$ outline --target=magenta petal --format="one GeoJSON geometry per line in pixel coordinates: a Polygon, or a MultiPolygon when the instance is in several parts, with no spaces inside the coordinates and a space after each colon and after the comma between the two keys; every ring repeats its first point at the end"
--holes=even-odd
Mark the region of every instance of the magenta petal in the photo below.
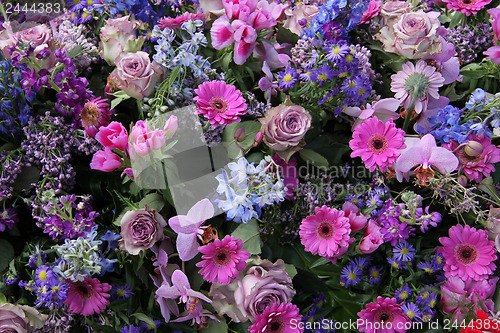
{"type": "Polygon", "coordinates": [[[234,62],[239,65],[243,65],[250,55],[254,49],[256,44],[255,42],[249,43],[248,43],[244,41],[239,41],[235,43],[234,48],[234,62]]]}
{"type": "Polygon", "coordinates": [[[188,261],[194,258],[198,252],[198,247],[199,245],[196,238],[196,233],[187,234],[179,233],[177,237],[176,246],[177,246],[177,250],[179,254],[179,258],[183,261],[188,261]]]}

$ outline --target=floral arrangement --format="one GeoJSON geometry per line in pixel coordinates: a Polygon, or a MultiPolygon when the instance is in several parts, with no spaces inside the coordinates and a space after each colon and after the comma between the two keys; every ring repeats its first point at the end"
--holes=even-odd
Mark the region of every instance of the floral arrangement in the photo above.
{"type": "Polygon", "coordinates": [[[496,0],[301,0],[71,0],[49,5],[0,3],[0,140],[0,274],[0,332],[8,332],[330,332],[500,332],[497,260],[500,249],[500,3],[496,0]]]}

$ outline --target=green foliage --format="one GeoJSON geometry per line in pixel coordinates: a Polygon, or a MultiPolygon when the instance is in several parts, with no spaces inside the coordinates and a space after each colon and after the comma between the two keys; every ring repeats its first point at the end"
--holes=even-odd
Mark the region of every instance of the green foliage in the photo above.
{"type": "Polygon", "coordinates": [[[242,239],[243,243],[243,248],[247,250],[252,254],[261,254],[261,240],[259,231],[259,227],[256,219],[251,219],[248,223],[244,224],[244,223],[240,224],[232,234],[236,238],[242,239]]]}

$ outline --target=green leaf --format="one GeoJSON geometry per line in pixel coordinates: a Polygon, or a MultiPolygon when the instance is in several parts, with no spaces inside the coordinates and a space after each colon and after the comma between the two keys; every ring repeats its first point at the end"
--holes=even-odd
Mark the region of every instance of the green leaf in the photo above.
{"type": "Polygon", "coordinates": [[[309,162],[315,166],[320,167],[328,167],[329,165],[328,161],[326,158],[314,151],[309,149],[304,149],[299,151],[299,153],[301,157],[304,161],[309,162]]]}
{"type": "Polygon", "coordinates": [[[449,26],[449,29],[453,29],[454,28],[462,22],[465,16],[465,14],[461,12],[456,11],[455,13],[454,13],[449,26]]]}
{"type": "Polygon", "coordinates": [[[161,211],[165,205],[165,201],[161,195],[157,193],[151,193],[147,195],[136,205],[138,205],[140,209],[141,208],[152,210],[161,211]]]}
{"type": "Polygon", "coordinates": [[[225,127],[222,137],[223,142],[228,143],[227,145],[228,157],[235,159],[240,157],[243,155],[241,149],[248,149],[254,144],[255,136],[261,129],[261,123],[258,121],[247,121],[239,123],[234,123],[225,127]],[[244,139],[240,142],[236,143],[234,139],[234,134],[238,128],[243,128],[245,131],[245,135],[244,139]]]}
{"type": "Polygon", "coordinates": [[[8,266],[10,261],[13,259],[14,255],[14,250],[11,244],[7,241],[3,239],[0,239],[0,254],[1,252],[0,259],[0,272],[4,270],[8,266]]]}
{"type": "Polygon", "coordinates": [[[290,278],[294,279],[293,278],[297,273],[297,268],[296,270],[295,266],[288,264],[286,264],[286,268],[285,270],[288,274],[290,277],[290,278]]]}
{"type": "Polygon", "coordinates": [[[31,188],[32,188],[32,184],[37,182],[40,177],[40,169],[34,166],[29,166],[31,167],[23,167],[21,172],[16,179],[12,187],[16,191],[27,190],[31,188]]]}
{"type": "Polygon", "coordinates": [[[232,234],[236,238],[242,239],[243,243],[243,248],[247,250],[252,254],[261,254],[261,240],[260,236],[258,223],[256,219],[251,219],[248,223],[244,224],[240,224],[232,234]]]}
{"type": "Polygon", "coordinates": [[[83,48],[81,45],[76,45],[78,46],[73,47],[68,54],[68,57],[72,59],[73,59],[82,54],[83,48]]]}
{"type": "Polygon", "coordinates": [[[217,322],[213,320],[209,320],[208,325],[208,327],[204,329],[201,329],[200,332],[209,333],[213,333],[228,332],[228,326],[224,319],[222,318],[221,322],[217,322]]]}
{"type": "Polygon", "coordinates": [[[143,313],[133,313],[132,316],[133,316],[139,320],[144,322],[149,325],[153,328],[156,328],[156,324],[155,323],[150,317],[143,313]]]}

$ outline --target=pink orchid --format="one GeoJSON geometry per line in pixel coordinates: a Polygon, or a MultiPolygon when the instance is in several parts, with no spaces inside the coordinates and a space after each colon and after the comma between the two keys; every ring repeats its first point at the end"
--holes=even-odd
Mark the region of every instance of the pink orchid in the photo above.
{"type": "Polygon", "coordinates": [[[498,41],[500,34],[500,8],[491,8],[486,11],[493,17],[490,19],[490,23],[491,23],[494,36],[494,43],[498,41]]]}
{"type": "Polygon", "coordinates": [[[421,59],[428,61],[426,62],[430,65],[436,67],[437,71],[440,72],[444,79],[443,84],[449,84],[458,80],[460,75],[460,63],[458,57],[455,56],[456,52],[454,44],[448,42],[441,36],[442,42],[442,48],[441,52],[427,55],[421,59]]]}
{"type": "Polygon", "coordinates": [[[180,215],[170,218],[168,222],[171,228],[178,234],[176,244],[180,259],[183,261],[188,261],[195,257],[198,252],[197,236],[203,234],[203,230],[201,226],[206,220],[214,216],[214,209],[212,203],[207,199],[203,199],[195,204],[188,212],[187,215],[180,215]]]}
{"type": "Polygon", "coordinates": [[[167,281],[163,281],[161,286],[157,289],[156,294],[159,297],[170,299],[175,299],[180,298],[180,301],[184,303],[193,302],[193,299],[198,300],[203,300],[208,303],[212,303],[210,299],[201,293],[191,289],[189,281],[186,275],[180,270],[175,270],[171,277],[171,286],[167,281]]]}
{"type": "Polygon", "coordinates": [[[354,123],[353,128],[360,124],[364,120],[369,118],[375,116],[381,121],[385,122],[389,119],[395,119],[399,118],[399,114],[396,112],[400,105],[400,100],[393,98],[387,98],[373,103],[373,105],[369,104],[369,103],[362,109],[358,107],[347,107],[343,112],[347,114],[358,118],[354,123]]]}
{"type": "Polygon", "coordinates": [[[493,63],[500,64],[500,46],[493,46],[484,51],[483,54],[488,56],[487,60],[488,59],[491,60],[493,63]]]}
{"type": "Polygon", "coordinates": [[[278,84],[274,80],[274,78],[266,61],[264,61],[262,69],[264,73],[267,76],[265,76],[260,79],[258,84],[260,89],[264,92],[264,96],[267,100],[268,104],[270,104],[271,98],[271,97],[276,95],[277,93],[278,84]]]}
{"type": "Polygon", "coordinates": [[[396,162],[396,169],[400,172],[404,173],[410,171],[413,167],[418,166],[414,172],[423,185],[433,176],[434,172],[431,167],[436,169],[443,174],[447,174],[455,170],[459,164],[458,158],[450,151],[443,147],[438,147],[434,138],[431,134],[426,134],[420,141],[418,146],[412,147],[403,152],[396,162]]]}

